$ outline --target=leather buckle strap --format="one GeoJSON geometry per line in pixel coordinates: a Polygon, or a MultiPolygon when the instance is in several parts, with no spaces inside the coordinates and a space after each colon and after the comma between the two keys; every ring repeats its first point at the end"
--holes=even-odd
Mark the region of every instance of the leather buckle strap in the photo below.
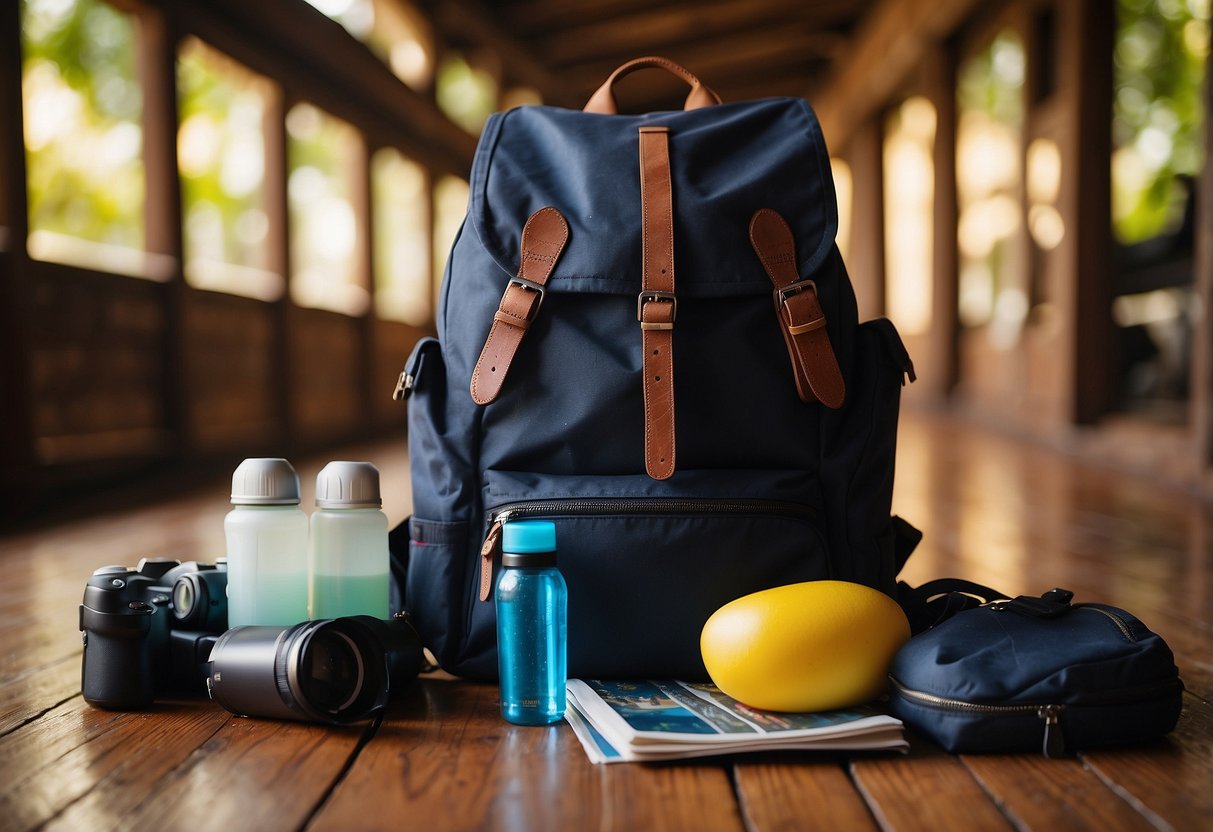
{"type": "Polygon", "coordinates": [[[816,285],[814,281],[806,279],[781,288],[776,288],[773,293],[776,314],[784,318],[783,323],[791,335],[797,335],[827,326],[825,318],[815,297],[813,302],[803,305],[810,307],[807,311],[809,317],[799,322],[796,317],[797,311],[788,300],[803,291],[809,291],[816,295],[816,285]]]}
{"type": "Polygon", "coordinates": [[[499,394],[513,360],[526,332],[538,313],[546,294],[545,285],[561,254],[569,236],[568,224],[558,210],[549,206],[534,213],[525,224],[522,234],[518,275],[509,280],[471,379],[471,395],[476,404],[485,405],[494,401],[499,394]]]}
{"type": "MultiPolygon", "coordinates": [[[[672,292],[656,291],[644,291],[639,294],[637,300],[637,319],[641,324],[641,330],[672,330],[677,312],[677,298],[672,292]],[[668,311],[668,321],[646,318],[646,306],[650,303],[667,303],[671,305],[668,311]]],[[[654,318],[663,315],[660,311],[654,318]]]]}
{"type": "Polygon", "coordinates": [[[845,384],[828,335],[826,320],[814,280],[800,278],[793,234],[786,222],[778,213],[770,209],[759,209],[751,220],[749,234],[752,245],[774,286],[773,297],[775,312],[789,355],[798,396],[805,402],[820,401],[823,405],[835,409],[840,408],[845,400],[845,384]]]}
{"type": "Polygon", "coordinates": [[[672,189],[668,127],[657,125],[639,126],[639,150],[642,221],[642,289],[637,301],[642,340],[643,393],[645,413],[645,462],[647,474],[655,479],[666,479],[673,475],[675,468],[675,431],[672,346],[676,303],[675,295],[672,189]]]}
{"type": "Polygon", "coordinates": [[[509,282],[499,310],[494,314],[494,320],[498,321],[524,329],[535,319],[546,295],[546,288],[541,284],[519,277],[513,277],[509,282]],[[534,297],[520,298],[518,303],[509,303],[510,291],[516,287],[525,291],[535,293],[534,297]],[[512,310],[516,308],[525,308],[525,313],[523,317],[517,316],[512,310]]]}

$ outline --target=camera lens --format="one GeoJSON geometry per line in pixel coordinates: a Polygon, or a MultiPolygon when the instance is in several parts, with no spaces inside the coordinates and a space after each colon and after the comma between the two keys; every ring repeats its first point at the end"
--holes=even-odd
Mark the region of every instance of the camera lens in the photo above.
{"type": "Polygon", "coordinates": [[[183,621],[188,619],[194,611],[195,593],[194,589],[186,579],[181,579],[175,584],[172,596],[173,610],[176,618],[183,621]]]}
{"type": "Polygon", "coordinates": [[[299,679],[299,686],[306,699],[322,712],[338,713],[348,708],[353,704],[362,688],[365,676],[364,662],[358,647],[345,633],[329,630],[320,630],[315,633],[304,648],[300,660],[302,674],[299,679]]]}
{"type": "Polygon", "coordinates": [[[233,628],[218,639],[211,653],[208,689],[213,700],[234,713],[251,716],[344,723],[366,718],[386,704],[389,686],[386,644],[373,627],[384,622],[354,617],[306,622],[287,628],[250,626],[233,628]]]}
{"type": "Polygon", "coordinates": [[[174,626],[186,629],[222,632],[227,629],[227,607],[226,600],[227,572],[208,568],[184,573],[172,583],[171,595],[173,616],[176,622],[174,626]]]}

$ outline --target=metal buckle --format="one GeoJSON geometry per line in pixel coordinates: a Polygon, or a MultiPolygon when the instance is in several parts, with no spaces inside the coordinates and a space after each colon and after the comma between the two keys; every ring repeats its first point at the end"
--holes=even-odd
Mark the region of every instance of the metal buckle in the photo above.
{"type": "Polygon", "coordinates": [[[516,285],[525,290],[537,292],[539,296],[539,300],[531,311],[527,319],[528,322],[533,321],[543,303],[546,293],[546,288],[542,285],[518,276],[511,278],[507,287],[507,292],[510,285],[516,285]]]}
{"type": "Polygon", "coordinates": [[[810,320],[799,324],[792,322],[791,317],[792,313],[789,308],[786,316],[782,315],[782,310],[786,307],[788,298],[807,290],[812,291],[816,296],[816,287],[814,281],[808,279],[795,282],[774,290],[773,297],[776,312],[784,321],[788,334],[796,336],[824,327],[826,323],[824,313],[810,320]]]}
{"type": "Polygon", "coordinates": [[[641,330],[671,330],[677,315],[677,299],[674,293],[654,290],[640,292],[637,299],[637,320],[641,322],[641,330]],[[643,310],[644,304],[649,301],[658,302],[667,302],[672,304],[670,323],[653,323],[645,322],[643,318],[643,310]]]}
{"type": "Polygon", "coordinates": [[[809,278],[792,283],[780,288],[776,288],[773,293],[775,302],[777,307],[785,304],[788,298],[806,289],[810,289],[816,294],[816,289],[815,282],[809,278]]]}

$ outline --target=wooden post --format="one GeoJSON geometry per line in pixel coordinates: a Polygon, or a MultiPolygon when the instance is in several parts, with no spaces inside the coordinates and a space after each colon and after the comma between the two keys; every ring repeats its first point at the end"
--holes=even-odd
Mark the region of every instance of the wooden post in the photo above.
{"type": "Polygon", "coordinates": [[[847,266],[855,287],[861,321],[885,314],[885,261],[883,179],[883,119],[879,116],[869,119],[851,135],[844,156],[852,170],[852,207],[851,236],[847,266]]]}
{"type": "Polygon", "coordinates": [[[924,380],[929,395],[946,398],[959,383],[959,337],[958,294],[959,288],[958,211],[956,164],[957,106],[956,96],[958,53],[955,43],[949,40],[929,55],[926,66],[926,86],[936,113],[936,124],[933,153],[934,183],[933,246],[933,286],[930,339],[931,373],[924,380]]]}
{"type": "Polygon", "coordinates": [[[376,379],[372,369],[375,365],[375,327],[377,319],[376,302],[375,245],[373,185],[371,179],[372,149],[364,138],[360,135],[352,175],[353,188],[351,196],[356,226],[355,261],[355,275],[367,292],[367,309],[357,321],[359,342],[356,354],[357,365],[348,369],[358,381],[358,395],[361,400],[358,412],[363,414],[363,421],[353,429],[360,434],[368,433],[374,425],[376,379]]]}
{"type": "Polygon", "coordinates": [[[276,86],[273,94],[267,97],[263,126],[265,145],[265,209],[267,217],[267,264],[270,271],[282,277],[282,296],[273,304],[272,327],[274,389],[272,393],[274,419],[283,446],[289,454],[295,450],[297,431],[292,404],[292,365],[291,332],[293,303],[291,299],[291,258],[290,254],[288,181],[289,175],[288,142],[285,120],[288,104],[286,91],[276,86]]]}
{"type": "Polygon", "coordinates": [[[1073,91],[1074,141],[1072,159],[1076,169],[1076,255],[1072,265],[1075,282],[1074,288],[1073,395],[1070,417],[1075,424],[1093,424],[1108,410],[1115,385],[1111,309],[1110,260],[1111,238],[1110,179],[1112,88],[1112,54],[1116,15],[1110,14],[1106,3],[1099,0],[1077,0],[1062,5],[1061,38],[1067,46],[1063,60],[1064,83],[1073,91]]]}
{"type": "Polygon", "coordinates": [[[4,171],[0,178],[0,356],[0,400],[4,414],[0,438],[0,519],[23,514],[38,486],[32,408],[30,339],[28,329],[29,308],[26,243],[28,232],[28,210],[23,130],[22,63],[20,3],[0,3],[0,170],[4,171]]]}
{"type": "Polygon", "coordinates": [[[141,8],[138,17],[138,65],[143,96],[142,128],[145,175],[145,247],[148,252],[169,256],[175,264],[162,288],[161,311],[163,325],[161,391],[162,423],[170,438],[169,455],[178,459],[188,454],[193,446],[187,402],[190,385],[187,376],[186,354],[184,260],[181,192],[177,155],[177,124],[176,58],[178,37],[172,5],[160,9],[141,8]]]}
{"type": "Polygon", "coordinates": [[[1201,478],[1213,489],[1213,325],[1213,191],[1213,52],[1207,60],[1203,89],[1205,145],[1205,161],[1198,180],[1196,198],[1196,221],[1197,237],[1195,242],[1194,279],[1201,312],[1194,328],[1193,361],[1191,391],[1195,447],[1201,478]]]}

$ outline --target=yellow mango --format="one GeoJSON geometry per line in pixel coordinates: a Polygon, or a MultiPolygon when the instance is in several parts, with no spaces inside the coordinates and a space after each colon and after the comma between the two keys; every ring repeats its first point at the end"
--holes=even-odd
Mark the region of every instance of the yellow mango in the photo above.
{"type": "Polygon", "coordinates": [[[883,593],[860,584],[828,580],[793,584],[756,592],[724,605],[707,620],[700,637],[703,661],[714,683],[726,694],[751,707],[767,710],[798,712],[830,710],[857,705],[877,697],[885,690],[889,666],[895,653],[910,637],[910,627],[899,605],[883,593]]]}

